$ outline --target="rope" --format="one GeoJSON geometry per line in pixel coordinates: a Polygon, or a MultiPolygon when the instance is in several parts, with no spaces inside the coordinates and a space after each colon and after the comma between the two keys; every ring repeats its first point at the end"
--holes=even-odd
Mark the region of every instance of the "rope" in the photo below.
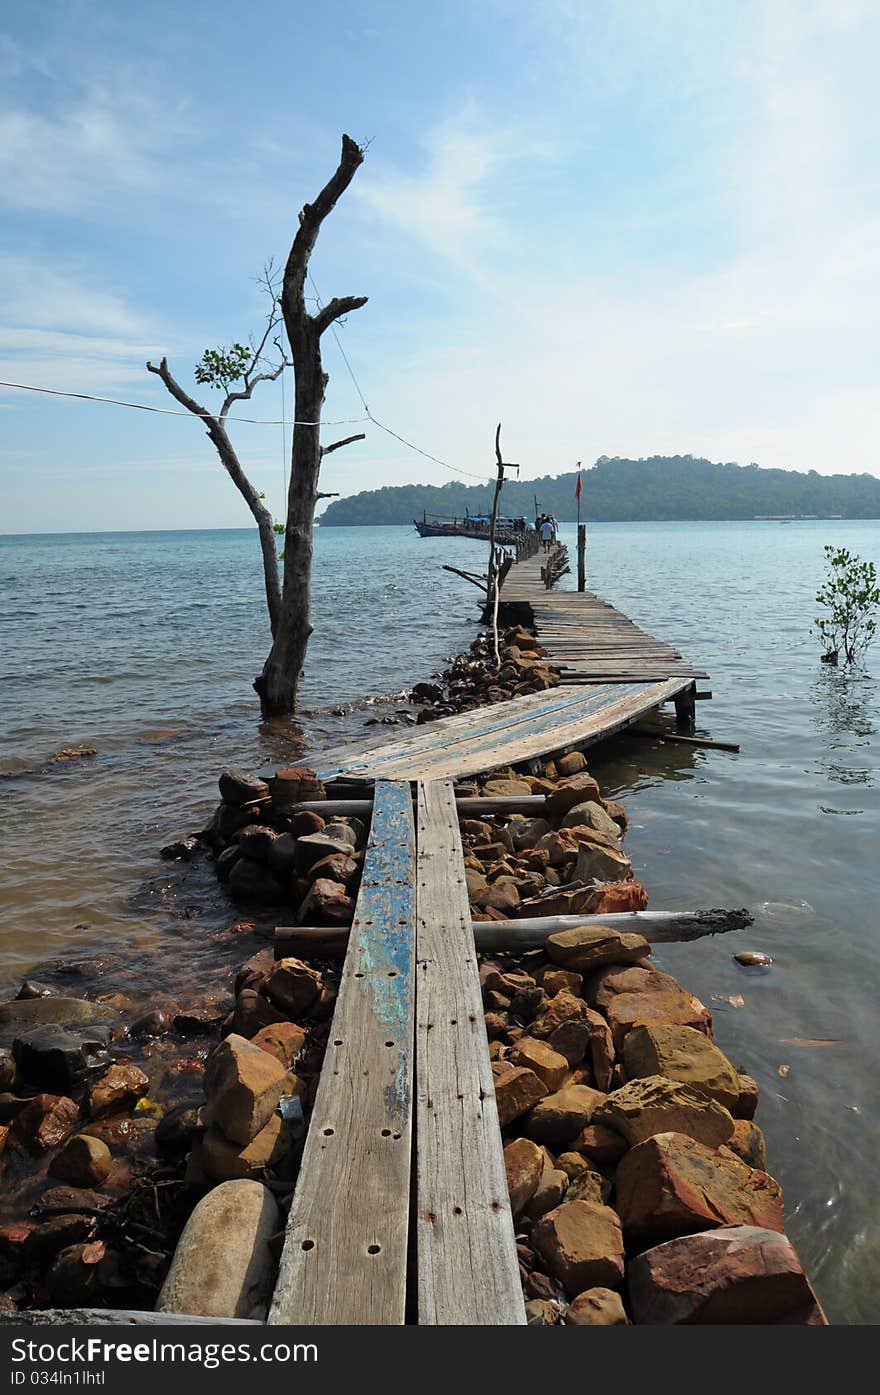
{"type": "MultiPolygon", "coordinates": [[[[193,413],[188,410],[167,409],[152,405],[83,393],[74,392],[0,380],[0,387],[17,389],[38,393],[120,406],[159,414],[208,418],[215,417],[216,413],[193,413]]],[[[237,416],[231,419],[237,423],[241,423],[276,426],[293,426],[348,425],[361,423],[369,418],[364,417],[319,421],[288,421],[272,419],[254,419],[237,416]]]]}

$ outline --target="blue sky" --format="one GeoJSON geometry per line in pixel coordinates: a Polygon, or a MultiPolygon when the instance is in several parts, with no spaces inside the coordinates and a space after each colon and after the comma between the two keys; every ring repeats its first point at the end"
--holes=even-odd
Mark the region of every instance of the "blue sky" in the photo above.
{"type": "MultiPolygon", "coordinates": [[[[164,352],[187,385],[203,349],[259,330],[262,306],[255,279],[267,255],[283,261],[301,208],[335,168],[342,130],[370,145],[364,165],[323,232],[311,267],[321,294],[369,294],[370,300],[339,332],[374,415],[430,452],[469,471],[489,472],[495,421],[503,420],[506,452],[528,476],[561,471],[597,456],[684,452],[789,468],[880,473],[876,336],[880,312],[880,177],[875,87],[880,49],[880,7],[863,0],[437,0],[418,6],[400,0],[226,3],[37,0],[0,20],[0,378],[173,406],[143,362],[164,352]]],[[[196,421],[0,390],[0,531],[240,525],[250,520],[196,421]]],[[[322,487],[348,493],[386,483],[456,478],[368,426],[368,441],[327,458],[322,487]]],[[[282,428],[239,425],[235,439],[253,477],[282,514],[282,428]]],[[[327,419],[355,418],[363,411],[332,337],[326,336],[327,419]]],[[[258,390],[248,416],[281,417],[281,387],[258,390]]]]}

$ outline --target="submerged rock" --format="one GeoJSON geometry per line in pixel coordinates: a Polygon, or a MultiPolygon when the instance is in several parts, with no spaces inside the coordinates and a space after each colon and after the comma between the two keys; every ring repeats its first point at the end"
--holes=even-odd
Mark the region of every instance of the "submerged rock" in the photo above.
{"type": "Polygon", "coordinates": [[[113,1028],[119,1024],[119,1013],[112,1007],[78,998],[55,996],[48,996],[32,999],[18,999],[0,1004],[0,1045],[11,1045],[14,1038],[34,1028],[50,1025],[66,1027],[99,1026],[113,1028]]]}

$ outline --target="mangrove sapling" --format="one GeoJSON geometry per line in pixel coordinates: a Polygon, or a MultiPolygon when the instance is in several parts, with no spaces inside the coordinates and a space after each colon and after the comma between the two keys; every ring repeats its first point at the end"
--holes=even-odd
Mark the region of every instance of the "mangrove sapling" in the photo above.
{"type": "Polygon", "coordinates": [[[847,549],[826,545],[824,549],[826,561],[826,577],[816,596],[817,603],[825,608],[825,613],[815,618],[814,631],[823,647],[822,662],[838,665],[841,654],[846,665],[855,663],[875,638],[877,626],[874,616],[880,603],[875,564],[861,559],[847,549]]]}

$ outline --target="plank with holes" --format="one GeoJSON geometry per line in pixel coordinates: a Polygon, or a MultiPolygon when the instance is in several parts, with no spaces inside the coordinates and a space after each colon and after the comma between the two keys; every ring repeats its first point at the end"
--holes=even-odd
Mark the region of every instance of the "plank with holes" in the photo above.
{"type": "Polygon", "coordinates": [[[403,1324],[405,1314],[408,1225],[410,1191],[413,1052],[415,907],[415,859],[412,799],[409,783],[376,782],[374,804],[362,880],[321,1076],[288,1223],[269,1323],[383,1325],[403,1324]]]}

